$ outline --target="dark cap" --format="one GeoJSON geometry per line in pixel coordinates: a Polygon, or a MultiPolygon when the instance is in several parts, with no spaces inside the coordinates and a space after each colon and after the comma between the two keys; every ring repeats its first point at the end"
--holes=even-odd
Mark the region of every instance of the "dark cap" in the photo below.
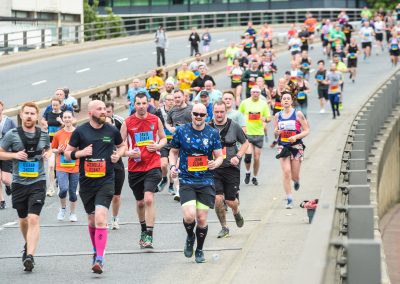
{"type": "Polygon", "coordinates": [[[209,93],[207,91],[203,90],[204,91],[201,91],[199,95],[201,96],[199,97],[204,96],[209,96],[209,93]]]}

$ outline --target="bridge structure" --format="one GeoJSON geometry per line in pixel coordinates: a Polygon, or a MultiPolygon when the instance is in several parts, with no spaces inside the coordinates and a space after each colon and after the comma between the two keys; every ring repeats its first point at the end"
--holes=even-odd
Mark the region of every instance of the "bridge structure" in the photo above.
{"type": "MultiPolygon", "coordinates": [[[[122,194],[121,230],[110,232],[106,261],[106,273],[98,279],[89,272],[91,253],[86,231],[86,219],[82,206],[78,206],[78,223],[57,222],[58,202],[56,197],[47,198],[42,214],[41,239],[36,259],[37,265],[33,274],[27,275],[22,272],[19,252],[24,244],[18,229],[16,214],[11,208],[0,212],[0,276],[5,282],[48,281],[86,281],[148,283],[206,283],[241,283],[248,281],[255,283],[396,283],[398,279],[396,263],[397,245],[393,230],[398,212],[400,155],[399,146],[399,70],[390,66],[387,54],[375,56],[367,63],[360,60],[357,80],[354,84],[345,76],[344,108],[339,119],[332,120],[329,112],[320,115],[316,90],[310,95],[308,118],[312,132],[305,140],[307,148],[301,174],[301,188],[294,196],[297,207],[291,210],[284,209],[284,197],[279,164],[275,157],[275,150],[265,147],[263,151],[259,186],[241,185],[241,210],[245,218],[245,225],[242,229],[235,228],[233,218],[229,218],[231,237],[224,239],[215,238],[220,228],[215,213],[210,213],[209,235],[205,241],[207,264],[197,266],[193,260],[187,260],[182,253],[185,236],[180,207],[165,191],[156,195],[157,216],[154,237],[155,250],[151,253],[141,251],[137,244],[140,232],[134,207],[135,202],[129,186],[125,183],[122,194]],[[318,198],[319,202],[313,221],[309,224],[306,210],[298,206],[300,201],[318,198]]],[[[54,80],[54,84],[82,81],[82,88],[95,89],[89,82],[99,85],[95,78],[106,78],[101,67],[119,70],[131,70],[130,75],[146,74],[154,63],[149,51],[155,43],[145,38],[138,42],[114,46],[109,39],[110,48],[98,41],[99,49],[71,52],[63,56],[50,54],[47,58],[32,58],[23,63],[18,62],[0,68],[1,99],[7,103],[9,115],[16,115],[13,106],[33,97],[36,87],[44,86],[54,80]],[[43,83],[33,85],[34,75],[40,71],[43,76],[58,72],[66,72],[43,83]],[[92,64],[87,71],[79,72],[77,63],[92,64]],[[13,96],[22,87],[30,92],[13,96]],[[145,60],[138,65],[138,55],[145,60]],[[119,57],[129,58],[118,63],[119,57]],[[26,89],[26,80],[31,84],[26,89]]],[[[171,44],[170,60],[175,64],[187,57],[181,55],[187,35],[176,35],[171,44]]],[[[230,28],[215,32],[215,53],[220,39],[222,49],[229,41],[238,39],[238,29],[230,28]]],[[[215,62],[210,68],[220,90],[229,88],[229,81],[223,71],[224,63],[215,62]]],[[[276,63],[279,69],[277,77],[281,77],[289,67],[289,53],[281,48],[276,63]]],[[[314,61],[324,58],[321,48],[317,47],[309,53],[314,61]]],[[[46,90],[37,92],[39,100],[47,97],[58,86],[52,85],[46,90]]],[[[119,96],[116,90],[112,92],[113,99],[122,106],[125,100],[122,87],[119,96]]],[[[85,120],[85,100],[79,119],[85,120]]],[[[285,27],[278,26],[275,31],[284,33],[285,27]]],[[[120,113],[126,116],[128,112],[121,106],[120,113]]],[[[120,73],[115,80],[123,78],[127,73],[120,73]]],[[[272,125],[267,128],[272,134],[272,125]]]]}

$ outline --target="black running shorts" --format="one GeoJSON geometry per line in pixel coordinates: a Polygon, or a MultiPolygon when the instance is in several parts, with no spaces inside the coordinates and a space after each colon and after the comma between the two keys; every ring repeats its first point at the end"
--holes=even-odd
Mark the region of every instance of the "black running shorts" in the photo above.
{"type": "Polygon", "coordinates": [[[223,195],[226,200],[234,201],[236,198],[240,183],[240,172],[239,168],[233,167],[228,167],[224,168],[217,168],[214,172],[214,178],[216,193],[218,195],[223,195]]]}
{"type": "Polygon", "coordinates": [[[25,185],[16,183],[12,183],[11,187],[12,191],[12,202],[13,208],[17,210],[19,218],[26,218],[30,214],[40,215],[43,206],[45,202],[46,194],[46,181],[39,181],[29,185],[25,185]]]}
{"type": "Polygon", "coordinates": [[[80,188],[79,194],[84,206],[84,208],[87,214],[94,214],[96,206],[102,206],[109,209],[112,199],[114,195],[114,183],[106,183],[99,187],[93,188],[80,188]]]}
{"type": "Polygon", "coordinates": [[[215,204],[215,194],[216,194],[214,185],[210,185],[188,184],[180,184],[179,191],[180,195],[180,199],[181,205],[183,205],[188,202],[194,200],[203,204],[207,206],[211,209],[213,209],[215,204]]]}
{"type": "Polygon", "coordinates": [[[132,190],[136,200],[144,200],[144,192],[156,192],[158,184],[161,182],[162,177],[162,173],[160,168],[154,168],[149,171],[145,172],[128,172],[128,179],[129,185],[132,190]]]}

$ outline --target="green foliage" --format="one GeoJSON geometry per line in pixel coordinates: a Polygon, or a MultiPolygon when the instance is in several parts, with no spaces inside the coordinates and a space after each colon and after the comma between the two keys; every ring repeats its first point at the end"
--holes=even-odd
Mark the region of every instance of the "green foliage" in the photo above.
{"type": "Polygon", "coordinates": [[[107,14],[106,16],[99,16],[97,11],[99,2],[99,0],[94,0],[92,6],[87,2],[90,0],[84,0],[84,21],[85,25],[84,27],[85,41],[93,39],[97,40],[107,38],[107,34],[109,34],[109,37],[120,37],[125,35],[123,25],[123,21],[121,17],[113,14],[111,7],[106,7],[105,10],[107,14]]]}
{"type": "Polygon", "coordinates": [[[398,4],[396,1],[388,0],[367,0],[368,5],[374,10],[379,10],[377,9],[382,8],[385,10],[393,10],[396,6],[398,4]]]}

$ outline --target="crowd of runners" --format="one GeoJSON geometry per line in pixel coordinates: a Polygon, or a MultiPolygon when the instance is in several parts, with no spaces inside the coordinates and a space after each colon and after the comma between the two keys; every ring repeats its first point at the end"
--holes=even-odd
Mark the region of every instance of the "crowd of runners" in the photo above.
{"type": "MultiPolygon", "coordinates": [[[[289,54],[286,59],[289,67],[281,78],[277,78],[278,66],[274,31],[267,22],[256,31],[251,21],[239,41],[231,43],[224,54],[227,60],[226,74],[230,81],[230,90],[217,90],[214,78],[208,74],[209,68],[198,51],[192,64],[184,63],[175,77],[165,78],[162,68],[153,70],[145,83],[138,79],[133,80],[127,96],[128,117],[124,118],[115,114],[113,103],[93,100],[88,105],[89,122],[76,126],[76,113],[80,111],[78,104],[66,88],[57,89],[50,105],[41,113],[35,102],[27,102],[21,106],[19,127],[9,118],[1,114],[6,106],[0,101],[0,151],[1,181],[5,186],[5,193],[12,196],[12,207],[17,210],[21,231],[25,241],[22,259],[25,270],[32,271],[35,263],[33,258],[39,239],[40,215],[46,196],[58,195],[61,209],[53,214],[60,221],[68,220],[75,223],[78,219],[76,212],[78,194],[88,217],[88,229],[93,250],[92,272],[102,274],[108,229],[120,230],[118,215],[121,202],[121,192],[126,178],[136,200],[136,209],[141,228],[139,247],[145,249],[153,249],[153,233],[156,217],[155,193],[167,190],[174,200],[180,202],[183,214],[183,225],[187,233],[183,254],[190,259],[194,254],[196,263],[205,262],[203,247],[208,231],[207,218],[209,210],[215,208],[221,227],[218,238],[230,236],[225,214],[231,209],[237,227],[242,228],[245,222],[240,209],[241,160],[244,162],[244,184],[258,185],[263,144],[276,149],[282,172],[282,183],[286,201],[285,208],[290,209],[294,206],[293,190],[300,190],[300,170],[305,148],[303,140],[310,132],[307,116],[308,101],[313,100],[311,80],[315,80],[321,113],[325,113],[327,101],[331,106],[333,119],[339,116],[344,104],[344,83],[348,79],[355,83],[359,62],[367,63],[375,49],[377,57],[389,53],[392,64],[396,66],[399,54],[400,22],[389,13],[380,10],[374,15],[367,9],[363,9],[360,29],[353,27],[344,11],[335,19],[323,19],[320,23],[309,13],[303,24],[291,26],[287,34],[289,54]],[[311,58],[309,50],[323,47],[323,58],[311,58]],[[267,136],[267,125],[272,121],[274,131],[267,136]]],[[[6,208],[2,189],[0,191],[0,209],[6,208]]]]}

